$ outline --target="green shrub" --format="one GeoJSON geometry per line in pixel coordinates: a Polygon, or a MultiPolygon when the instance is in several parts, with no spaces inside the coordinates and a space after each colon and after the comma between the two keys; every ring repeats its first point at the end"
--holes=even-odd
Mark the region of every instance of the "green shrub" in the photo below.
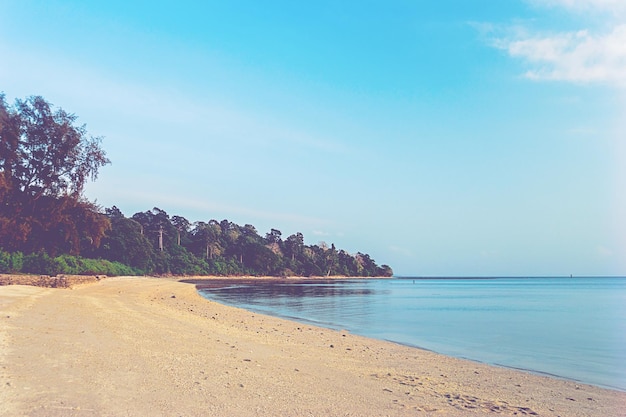
{"type": "Polygon", "coordinates": [[[11,254],[8,253],[3,251],[0,251],[0,273],[9,273],[11,272],[10,268],[11,258],[11,254]]]}
{"type": "Polygon", "coordinates": [[[24,256],[23,263],[22,272],[34,274],[45,275],[43,274],[50,275],[52,267],[51,258],[44,252],[38,252],[24,256]]]}
{"type": "MultiPolygon", "coordinates": [[[[53,276],[61,274],[76,275],[102,275],[113,276],[128,275],[133,276],[138,275],[142,275],[143,271],[127,266],[118,262],[112,262],[107,260],[83,258],[69,255],[63,255],[53,258],[49,257],[45,252],[41,252],[24,256],[19,252],[11,255],[11,261],[14,265],[23,264],[20,269],[22,272],[40,275],[49,275],[53,276]]],[[[0,269],[7,263],[5,253],[0,251],[0,269]]]]}
{"type": "Polygon", "coordinates": [[[23,254],[20,252],[17,252],[10,254],[10,257],[9,272],[13,273],[20,272],[22,271],[23,267],[23,254]]]}
{"type": "Polygon", "coordinates": [[[80,259],[74,256],[68,255],[62,255],[54,259],[59,261],[59,263],[63,264],[64,268],[62,273],[67,274],[80,274],[81,269],[80,266],[80,259]]]}

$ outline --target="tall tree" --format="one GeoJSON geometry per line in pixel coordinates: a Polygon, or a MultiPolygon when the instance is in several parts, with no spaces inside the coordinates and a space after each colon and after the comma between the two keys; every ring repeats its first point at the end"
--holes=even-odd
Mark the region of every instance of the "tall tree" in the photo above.
{"type": "Polygon", "coordinates": [[[152,271],[154,267],[153,263],[153,259],[155,255],[153,248],[146,236],[142,234],[142,227],[140,223],[135,220],[131,219],[125,217],[116,206],[106,210],[106,214],[110,221],[112,226],[103,239],[100,247],[95,253],[95,255],[111,260],[120,262],[138,268],[147,273],[152,271]]]}
{"type": "Polygon", "coordinates": [[[214,255],[219,254],[220,248],[218,241],[219,235],[221,232],[219,225],[215,220],[211,220],[209,223],[199,222],[194,223],[194,227],[191,233],[192,247],[192,252],[197,256],[201,256],[208,260],[213,259],[214,255]]]}
{"type": "Polygon", "coordinates": [[[101,214],[96,206],[83,198],[83,190],[87,180],[96,180],[99,168],[110,163],[100,145],[102,138],[89,136],[84,125],[76,126],[77,117],[61,109],[53,110],[51,105],[41,97],[35,96],[22,100],[17,100],[13,107],[7,105],[4,94],[0,94],[0,247],[10,250],[34,251],[43,249],[51,253],[66,251],[79,254],[82,242],[90,242],[96,246],[108,227],[108,220],[101,214]]]}
{"type": "Polygon", "coordinates": [[[282,234],[279,230],[272,228],[270,232],[266,234],[265,239],[267,243],[273,243],[282,244],[282,240],[281,238],[282,234]]]}
{"type": "Polygon", "coordinates": [[[298,233],[291,235],[285,240],[284,244],[286,251],[286,255],[291,257],[292,261],[295,261],[296,257],[297,257],[302,253],[304,245],[304,238],[302,233],[298,232],[298,233]]]}
{"type": "Polygon", "coordinates": [[[178,231],[172,223],[168,214],[160,208],[155,207],[150,211],[135,213],[131,218],[136,221],[141,225],[141,231],[154,246],[155,252],[161,252],[166,251],[170,248],[175,245],[177,241],[178,231]]]}
{"type": "Polygon", "coordinates": [[[171,217],[171,222],[177,230],[177,245],[181,246],[181,237],[186,237],[191,227],[191,223],[185,218],[181,216],[175,215],[171,217]]]}

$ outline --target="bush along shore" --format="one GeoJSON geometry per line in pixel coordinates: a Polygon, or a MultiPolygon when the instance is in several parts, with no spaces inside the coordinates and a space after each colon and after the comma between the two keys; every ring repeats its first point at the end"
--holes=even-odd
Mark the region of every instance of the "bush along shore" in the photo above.
{"type": "Polygon", "coordinates": [[[106,276],[141,275],[142,271],[128,266],[121,263],[104,259],[92,259],[69,255],[60,255],[55,257],[51,257],[45,252],[41,252],[25,255],[20,252],[8,253],[0,250],[0,273],[7,274],[20,274],[49,276],[66,275],[101,275],[106,276]]]}

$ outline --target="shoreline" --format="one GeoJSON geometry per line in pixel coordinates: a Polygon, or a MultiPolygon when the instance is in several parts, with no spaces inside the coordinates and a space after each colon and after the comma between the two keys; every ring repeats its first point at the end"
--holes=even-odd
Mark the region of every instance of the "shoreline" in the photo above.
{"type": "Polygon", "coordinates": [[[177,279],[128,277],[107,279],[70,289],[12,286],[0,286],[0,415],[90,416],[95,415],[239,415],[243,416],[300,415],[414,415],[459,416],[467,415],[626,416],[626,393],[618,391],[442,355],[423,349],[369,338],[256,313],[206,300],[194,287],[177,279]]]}
{"type": "MultiPolygon", "coordinates": [[[[471,358],[472,353],[468,352],[469,357],[458,354],[441,352],[436,349],[426,347],[419,344],[390,339],[380,338],[363,333],[356,333],[376,340],[398,344],[404,346],[423,350],[477,363],[539,375],[581,384],[585,384],[607,389],[626,393],[626,387],[614,386],[604,383],[584,380],[573,377],[536,369],[510,365],[493,361],[471,358]]],[[[275,282],[280,284],[292,282],[296,284],[303,281],[308,281],[312,283],[318,280],[323,280],[323,277],[315,278],[299,277],[292,279],[286,279],[271,277],[244,277],[232,279],[220,277],[213,277],[206,279],[199,278],[195,279],[186,279],[181,282],[194,284],[199,292],[203,289],[218,289],[222,287],[228,287],[232,284],[253,285],[255,281],[267,281],[270,285],[275,282]]],[[[340,330],[342,326],[331,322],[316,321],[300,317],[295,313],[291,315],[271,312],[271,310],[260,309],[255,310],[253,305],[249,311],[298,322],[302,324],[318,326],[333,330],[340,330]]],[[[214,298],[206,296],[206,299],[233,307],[246,309],[247,307],[240,307],[237,303],[225,302],[218,297],[214,298]]],[[[472,278],[468,277],[467,280],[500,279],[502,278],[472,278]]],[[[423,279],[430,280],[434,278],[416,278],[413,281],[423,279]]],[[[458,278],[435,278],[445,280],[458,278]]],[[[388,279],[386,278],[372,278],[376,279],[388,279]]]]}
{"type": "Polygon", "coordinates": [[[372,339],[416,349],[465,361],[472,362],[486,366],[519,372],[527,373],[533,375],[569,382],[576,384],[580,384],[592,386],[601,389],[618,392],[626,394],[626,389],[618,387],[587,382],[578,379],[570,378],[547,372],[541,371],[520,367],[511,366],[497,363],[492,363],[466,357],[440,353],[435,350],[426,348],[421,346],[407,343],[402,343],[387,339],[382,339],[370,338],[372,339]]]}

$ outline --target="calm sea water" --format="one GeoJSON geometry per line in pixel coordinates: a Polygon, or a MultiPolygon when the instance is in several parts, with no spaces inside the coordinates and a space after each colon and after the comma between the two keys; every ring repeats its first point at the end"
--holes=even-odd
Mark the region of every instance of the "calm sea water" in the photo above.
{"type": "Polygon", "coordinates": [[[497,365],[523,369],[626,391],[626,278],[507,278],[485,279],[441,279],[395,278],[374,280],[291,281],[287,280],[242,282],[222,281],[198,290],[206,298],[253,311],[337,329],[344,329],[356,334],[424,348],[445,354],[497,365]]]}

